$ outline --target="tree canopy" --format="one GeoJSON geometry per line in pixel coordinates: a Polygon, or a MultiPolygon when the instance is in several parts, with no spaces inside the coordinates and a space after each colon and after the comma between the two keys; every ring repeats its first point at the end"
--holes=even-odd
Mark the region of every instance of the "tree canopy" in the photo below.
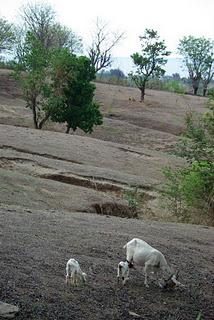
{"type": "Polygon", "coordinates": [[[14,31],[14,26],[8,22],[8,21],[3,18],[0,18],[0,53],[5,50],[11,50],[14,43],[15,38],[14,31]]]}
{"type": "Polygon", "coordinates": [[[20,81],[23,93],[23,97],[26,102],[26,106],[32,110],[33,115],[34,127],[37,129],[41,129],[44,123],[47,121],[48,117],[44,109],[45,98],[45,94],[47,90],[48,86],[48,81],[47,83],[49,66],[50,52],[46,50],[42,44],[32,33],[28,32],[26,36],[25,42],[22,51],[22,55],[18,63],[17,63],[15,72],[16,76],[20,81]]]}
{"type": "Polygon", "coordinates": [[[191,36],[185,36],[179,43],[178,49],[179,53],[183,56],[183,61],[188,70],[189,76],[192,82],[193,90],[194,94],[197,94],[199,87],[200,82],[203,78],[204,96],[206,93],[207,87],[213,76],[214,72],[214,42],[210,40],[203,37],[199,37],[199,38],[191,36]]]}
{"type": "Polygon", "coordinates": [[[72,128],[74,132],[78,128],[82,129],[85,132],[91,133],[94,125],[98,125],[102,124],[102,116],[100,112],[98,103],[93,102],[93,98],[95,89],[95,85],[90,82],[95,79],[95,70],[90,61],[87,57],[83,56],[78,57],[71,54],[65,49],[59,51],[52,57],[51,72],[51,79],[52,81],[50,98],[47,104],[47,112],[49,112],[52,121],[62,123],[66,123],[67,127],[67,134],[72,128]]]}
{"type": "Polygon", "coordinates": [[[82,51],[82,39],[75,34],[72,30],[64,26],[57,22],[56,18],[56,14],[52,7],[48,4],[42,3],[29,3],[22,7],[21,12],[21,17],[24,23],[23,26],[19,26],[17,29],[17,37],[16,54],[19,59],[22,55],[23,45],[25,41],[26,34],[30,32],[35,38],[39,40],[44,47],[48,50],[55,48],[67,48],[73,53],[78,53],[82,51]]]}

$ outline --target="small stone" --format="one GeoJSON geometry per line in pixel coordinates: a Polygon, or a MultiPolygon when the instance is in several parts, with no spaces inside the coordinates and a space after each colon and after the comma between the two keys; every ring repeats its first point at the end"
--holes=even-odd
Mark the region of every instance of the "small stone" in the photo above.
{"type": "Polygon", "coordinates": [[[9,319],[14,318],[16,314],[19,310],[20,309],[16,306],[0,301],[0,317],[4,318],[8,318],[9,319]]]}
{"type": "Polygon", "coordinates": [[[129,315],[139,318],[142,317],[140,315],[132,311],[129,311],[129,315]]]}

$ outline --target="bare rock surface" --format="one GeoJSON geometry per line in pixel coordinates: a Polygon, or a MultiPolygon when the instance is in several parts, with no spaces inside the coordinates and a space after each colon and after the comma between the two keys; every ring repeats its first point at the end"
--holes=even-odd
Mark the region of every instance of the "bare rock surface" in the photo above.
{"type": "Polygon", "coordinates": [[[143,192],[147,192],[160,184],[163,178],[162,169],[165,165],[178,166],[185,165],[183,160],[154,150],[109,142],[87,137],[71,136],[61,133],[54,133],[50,131],[42,131],[26,128],[4,125],[0,125],[0,170],[2,178],[2,184],[0,196],[1,202],[10,205],[17,204],[32,208],[52,208],[94,212],[94,203],[101,203],[115,202],[128,205],[123,196],[125,190],[131,186],[138,186],[143,192]]]}

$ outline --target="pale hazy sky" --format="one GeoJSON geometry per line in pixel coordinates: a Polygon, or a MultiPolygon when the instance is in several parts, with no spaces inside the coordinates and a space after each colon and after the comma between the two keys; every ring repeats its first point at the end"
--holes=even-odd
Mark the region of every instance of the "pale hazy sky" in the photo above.
{"type": "MultiPolygon", "coordinates": [[[[49,0],[48,2],[57,13],[58,21],[69,27],[80,36],[82,37],[85,44],[90,43],[90,37],[92,33],[97,16],[105,21],[109,22],[109,28],[116,30],[125,31],[126,35],[125,39],[114,49],[113,56],[129,56],[140,49],[139,35],[143,34],[145,28],[152,28],[157,30],[162,39],[165,39],[168,48],[175,55],[179,39],[186,35],[203,36],[214,39],[214,0],[125,0],[108,0],[104,1],[100,0],[49,0]]],[[[0,0],[0,16],[4,17],[11,22],[16,22],[18,16],[19,8],[23,5],[29,2],[25,0],[0,0]]]]}

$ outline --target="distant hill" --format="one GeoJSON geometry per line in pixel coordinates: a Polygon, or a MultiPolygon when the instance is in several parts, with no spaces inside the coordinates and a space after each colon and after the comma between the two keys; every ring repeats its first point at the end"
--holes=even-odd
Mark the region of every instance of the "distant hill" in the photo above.
{"type": "MultiPolygon", "coordinates": [[[[167,64],[165,65],[166,75],[171,75],[174,73],[179,73],[181,77],[182,76],[188,76],[187,72],[182,66],[182,59],[178,58],[169,58],[167,64]]],[[[122,70],[125,74],[128,74],[132,69],[133,71],[133,66],[132,59],[129,57],[114,57],[113,60],[113,64],[112,62],[111,68],[118,68],[122,70]]]]}

